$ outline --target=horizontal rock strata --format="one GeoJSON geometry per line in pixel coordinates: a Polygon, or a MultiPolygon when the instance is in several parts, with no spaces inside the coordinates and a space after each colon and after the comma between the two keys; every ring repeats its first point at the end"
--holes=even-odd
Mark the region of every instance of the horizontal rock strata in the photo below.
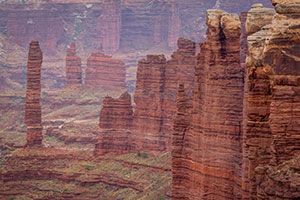
{"type": "Polygon", "coordinates": [[[95,148],[95,154],[118,153],[116,154],[124,153],[132,152],[135,148],[134,141],[131,131],[133,119],[133,109],[131,103],[131,97],[129,93],[125,92],[125,93],[121,95],[118,99],[114,99],[110,97],[106,97],[103,101],[103,107],[100,113],[100,119],[99,123],[100,131],[98,141],[95,148]]]}
{"type": "MultiPolygon", "coordinates": [[[[220,10],[209,10],[207,17],[207,39],[205,43],[201,44],[201,49],[196,67],[194,89],[193,105],[190,125],[182,120],[175,120],[174,128],[172,157],[173,184],[173,199],[236,199],[241,198],[241,149],[243,98],[243,69],[240,64],[240,44],[239,40],[241,33],[241,23],[237,15],[229,14],[220,10]],[[179,140],[180,136],[182,141],[179,140]]],[[[188,108],[182,115],[183,110],[180,106],[181,102],[179,99],[178,106],[177,116],[182,117],[189,114],[188,108]]]]}
{"type": "Polygon", "coordinates": [[[66,61],[66,79],[67,85],[71,86],[72,85],[81,85],[82,83],[82,74],[81,63],[81,59],[80,57],[76,55],[76,47],[75,43],[72,43],[67,50],[66,61]]]}
{"type": "Polygon", "coordinates": [[[125,65],[121,60],[115,59],[110,56],[100,53],[92,53],[87,60],[87,64],[85,81],[85,85],[93,87],[98,87],[106,89],[124,89],[126,86],[125,82],[126,80],[126,70],[125,65]]]}

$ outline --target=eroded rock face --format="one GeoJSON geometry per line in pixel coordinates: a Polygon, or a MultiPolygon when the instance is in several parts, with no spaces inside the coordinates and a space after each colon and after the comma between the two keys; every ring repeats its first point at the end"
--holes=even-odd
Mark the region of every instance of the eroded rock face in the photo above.
{"type": "Polygon", "coordinates": [[[76,55],[76,47],[75,43],[72,43],[67,50],[66,61],[66,77],[67,85],[81,85],[82,83],[82,74],[81,63],[81,59],[80,57],[76,55]]]}
{"type": "MultiPolygon", "coordinates": [[[[201,45],[201,51],[198,57],[195,76],[193,104],[190,127],[187,129],[181,125],[182,121],[175,121],[173,143],[173,159],[173,187],[179,190],[173,193],[173,199],[224,199],[241,198],[242,193],[241,188],[241,164],[240,160],[241,156],[242,117],[243,105],[243,69],[240,64],[240,44],[239,40],[241,33],[241,24],[238,15],[229,14],[221,10],[209,10],[207,17],[207,41],[201,45]],[[182,142],[175,141],[179,134],[184,135],[182,142]],[[181,186],[175,184],[180,182],[184,182],[181,186]],[[178,148],[181,148],[181,153],[178,152],[178,148]]],[[[178,110],[177,115],[181,116],[182,111],[178,110]]]]}
{"type": "Polygon", "coordinates": [[[103,101],[103,107],[100,113],[100,119],[99,123],[100,131],[98,141],[95,148],[95,153],[97,154],[116,153],[118,154],[123,153],[127,153],[131,151],[135,150],[134,139],[131,132],[132,125],[133,119],[133,109],[131,103],[131,97],[129,93],[125,92],[118,99],[114,99],[110,97],[106,97],[103,101]]]}
{"type": "Polygon", "coordinates": [[[42,61],[43,57],[42,52],[39,46],[39,42],[35,41],[32,41],[29,48],[27,68],[27,88],[26,92],[25,115],[25,123],[27,127],[27,146],[31,147],[36,146],[42,146],[42,136],[41,113],[41,107],[40,103],[41,93],[41,69],[42,61]]]}
{"type": "Polygon", "coordinates": [[[121,60],[115,59],[110,56],[100,53],[92,53],[87,60],[87,67],[86,71],[85,84],[88,86],[95,87],[99,87],[109,89],[124,89],[126,86],[125,82],[126,80],[126,72],[125,65],[121,60]]]}
{"type": "Polygon", "coordinates": [[[245,105],[244,133],[244,172],[243,176],[244,188],[246,192],[245,198],[257,197],[259,199],[267,199],[271,198],[282,199],[292,199],[300,197],[299,191],[288,173],[283,173],[294,166],[298,161],[300,142],[297,138],[299,134],[299,111],[294,109],[300,105],[299,96],[300,98],[299,87],[300,74],[299,67],[299,55],[300,41],[299,34],[300,30],[299,25],[300,2],[296,0],[294,1],[272,1],[275,6],[276,14],[270,24],[263,27],[257,32],[248,37],[249,48],[249,52],[247,60],[247,67],[245,105]],[[282,187],[277,187],[279,183],[282,187]]]}
{"type": "Polygon", "coordinates": [[[178,50],[172,54],[171,59],[167,61],[163,55],[148,55],[146,59],[140,61],[138,66],[136,90],[134,100],[136,105],[134,123],[134,130],[137,134],[137,136],[141,142],[141,149],[145,149],[157,151],[169,150],[171,146],[171,136],[173,129],[173,122],[176,111],[176,96],[178,85],[180,82],[185,84],[188,96],[191,97],[193,86],[194,69],[196,61],[196,50],[195,43],[186,39],[180,38],[178,41],[178,50]]]}
{"type": "Polygon", "coordinates": [[[158,150],[165,150],[166,146],[166,140],[165,136],[161,131],[162,126],[164,118],[163,113],[163,106],[162,104],[165,87],[165,83],[166,75],[165,77],[166,65],[167,61],[164,55],[148,55],[146,59],[140,60],[138,66],[136,87],[134,99],[135,104],[134,123],[134,130],[141,149],[158,150]]]}
{"type": "Polygon", "coordinates": [[[174,199],[186,199],[189,195],[189,190],[186,190],[186,186],[190,184],[188,181],[188,174],[185,172],[189,163],[185,160],[190,158],[192,148],[186,148],[190,147],[192,142],[189,132],[191,127],[191,119],[192,103],[190,98],[186,94],[185,89],[183,84],[180,84],[178,89],[177,98],[177,111],[176,116],[174,120],[174,131],[172,141],[172,175],[173,179],[172,186],[172,195],[174,199]]]}

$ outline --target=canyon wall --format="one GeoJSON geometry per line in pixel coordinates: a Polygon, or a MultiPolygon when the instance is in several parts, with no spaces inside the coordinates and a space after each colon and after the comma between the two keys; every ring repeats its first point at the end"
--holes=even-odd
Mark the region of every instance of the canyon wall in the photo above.
{"type": "Polygon", "coordinates": [[[100,131],[99,135],[98,142],[95,147],[95,154],[102,155],[108,153],[116,153],[114,154],[126,153],[135,150],[135,146],[134,142],[135,138],[132,135],[131,131],[133,119],[133,109],[131,103],[131,97],[129,93],[125,92],[117,100],[107,96],[103,101],[103,106],[101,110],[100,115],[99,125],[100,131]]]}
{"type": "Polygon", "coordinates": [[[81,63],[81,59],[80,57],[76,55],[76,47],[75,43],[72,43],[67,50],[66,61],[65,69],[66,71],[66,79],[67,85],[71,86],[72,85],[81,85],[82,83],[82,72],[81,63]]]}
{"type": "Polygon", "coordinates": [[[79,0],[69,2],[59,1],[48,1],[13,3],[9,1],[1,2],[0,25],[0,33],[8,36],[11,40],[24,47],[33,39],[38,39],[41,43],[44,53],[51,54],[57,53],[57,49],[64,48],[72,42],[76,42],[78,46],[86,51],[92,52],[102,50],[106,53],[110,53],[120,50],[144,50],[153,47],[176,49],[176,42],[179,37],[184,37],[198,42],[203,37],[205,30],[205,13],[207,9],[213,8],[220,8],[232,12],[238,13],[249,9],[251,4],[257,2],[261,2],[266,5],[270,5],[269,0],[246,0],[240,1],[238,5],[235,0],[205,0],[201,1],[197,0],[166,0],[160,1],[144,0],[140,1],[126,0],[116,0],[112,1],[106,0],[102,2],[79,0]]]}
{"type": "Polygon", "coordinates": [[[87,62],[87,64],[85,81],[85,85],[92,87],[98,87],[108,89],[124,89],[126,86],[126,71],[125,64],[120,60],[112,58],[112,56],[106,55],[102,53],[93,53],[88,57],[87,62]]]}
{"type": "Polygon", "coordinates": [[[26,92],[25,113],[25,122],[27,129],[27,146],[31,147],[34,146],[42,146],[42,136],[41,113],[41,107],[40,103],[41,93],[41,69],[42,61],[43,57],[42,52],[37,41],[32,41],[29,48],[27,68],[27,88],[26,92]]]}
{"type": "Polygon", "coordinates": [[[201,50],[198,56],[198,62],[195,69],[194,92],[191,106],[183,85],[179,86],[177,98],[177,112],[174,122],[174,128],[172,146],[172,170],[173,176],[172,199],[296,199],[300,197],[299,184],[300,180],[297,171],[299,167],[299,132],[300,112],[298,108],[300,103],[299,84],[299,50],[300,46],[299,31],[300,4],[299,0],[287,1],[273,0],[276,12],[272,9],[265,8],[260,4],[254,4],[250,11],[241,15],[241,23],[238,17],[219,10],[209,10],[207,18],[207,40],[200,45],[201,50]]]}
{"type": "MultiPolygon", "coordinates": [[[[244,172],[243,181],[246,192],[244,196],[245,199],[256,197],[259,199],[294,199],[299,198],[300,194],[299,188],[296,183],[300,181],[293,169],[299,167],[299,143],[300,113],[299,109],[300,102],[299,83],[300,77],[299,64],[299,51],[295,50],[300,48],[299,26],[300,12],[300,1],[296,0],[288,1],[273,1],[276,13],[272,20],[263,20],[265,23],[269,21],[269,25],[264,26],[259,29],[255,25],[261,23],[261,18],[257,18],[256,22],[250,15],[247,25],[248,33],[249,52],[247,60],[247,67],[245,104],[244,133],[244,172]]],[[[268,16],[263,14],[260,16],[268,16]]]]}

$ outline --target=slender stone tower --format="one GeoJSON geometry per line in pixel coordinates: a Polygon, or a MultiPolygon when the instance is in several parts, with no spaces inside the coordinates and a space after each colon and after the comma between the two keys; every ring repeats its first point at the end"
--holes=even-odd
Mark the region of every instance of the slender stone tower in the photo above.
{"type": "Polygon", "coordinates": [[[43,57],[42,52],[39,46],[39,41],[32,41],[29,48],[27,68],[27,88],[26,93],[25,116],[25,123],[27,127],[27,142],[26,146],[30,147],[37,146],[42,146],[42,135],[41,114],[41,107],[40,103],[41,89],[41,82],[40,84],[41,76],[41,66],[43,57]]]}

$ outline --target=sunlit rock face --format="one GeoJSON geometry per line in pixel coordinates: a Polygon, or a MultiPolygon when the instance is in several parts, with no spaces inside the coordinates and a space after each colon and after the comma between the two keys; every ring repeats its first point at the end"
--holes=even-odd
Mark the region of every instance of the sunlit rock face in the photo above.
{"type": "Polygon", "coordinates": [[[97,87],[107,89],[124,89],[126,86],[126,71],[125,64],[120,60],[112,58],[112,56],[106,55],[102,53],[93,53],[88,57],[87,61],[86,76],[84,80],[85,80],[85,85],[91,87],[97,87]]]}
{"type": "Polygon", "coordinates": [[[117,154],[128,153],[135,150],[135,139],[132,135],[131,131],[133,119],[133,109],[131,103],[131,97],[129,93],[125,92],[119,98],[115,99],[111,97],[105,97],[103,101],[103,106],[100,113],[100,119],[99,123],[100,131],[99,135],[98,142],[95,147],[95,153],[99,155],[103,155],[107,153],[112,153],[117,154]]]}
{"type": "Polygon", "coordinates": [[[26,92],[25,113],[25,123],[27,127],[27,146],[29,147],[38,146],[42,146],[42,136],[41,113],[41,107],[40,103],[41,93],[41,68],[43,56],[42,52],[39,46],[39,42],[33,40],[30,44],[29,48],[27,68],[27,88],[26,92]]]}
{"type": "MultiPolygon", "coordinates": [[[[243,163],[244,167],[243,182],[246,193],[243,198],[251,198],[256,197],[259,199],[274,198],[283,199],[293,199],[299,197],[299,191],[295,183],[300,180],[291,178],[296,176],[293,170],[288,174],[284,173],[294,167],[298,162],[300,144],[298,139],[300,115],[299,109],[294,109],[300,105],[299,80],[300,80],[299,59],[300,38],[299,37],[300,28],[299,24],[300,2],[296,0],[294,1],[271,1],[275,7],[276,13],[268,25],[264,26],[248,37],[249,51],[247,59],[247,64],[245,106],[244,130],[243,163]]],[[[253,30],[252,26],[256,21],[249,22],[247,30],[253,30]]]]}
{"type": "Polygon", "coordinates": [[[76,47],[75,43],[72,43],[67,50],[66,61],[65,70],[66,68],[66,81],[68,86],[77,85],[77,86],[82,84],[82,72],[81,63],[81,59],[80,57],[76,55],[76,47]]]}

